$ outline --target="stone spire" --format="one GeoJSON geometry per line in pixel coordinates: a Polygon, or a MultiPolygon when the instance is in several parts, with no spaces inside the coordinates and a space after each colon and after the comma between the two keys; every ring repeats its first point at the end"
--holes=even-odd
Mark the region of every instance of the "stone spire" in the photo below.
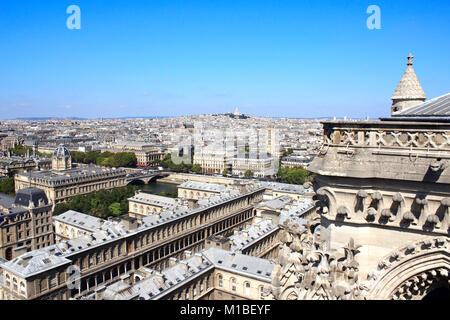
{"type": "Polygon", "coordinates": [[[401,111],[423,102],[425,101],[426,97],[412,66],[413,64],[412,60],[413,58],[411,52],[408,57],[407,68],[400,81],[391,99],[393,102],[391,108],[391,114],[395,112],[401,111]]]}

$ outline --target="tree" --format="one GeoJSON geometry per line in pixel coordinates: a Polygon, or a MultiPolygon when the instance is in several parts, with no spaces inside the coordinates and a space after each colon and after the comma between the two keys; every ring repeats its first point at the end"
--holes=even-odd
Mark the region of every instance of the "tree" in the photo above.
{"type": "Polygon", "coordinates": [[[244,173],[244,177],[247,178],[251,178],[255,175],[254,174],[251,170],[248,170],[244,173]]]}
{"type": "Polygon", "coordinates": [[[277,174],[281,179],[281,182],[285,183],[294,184],[302,184],[306,182],[308,180],[312,180],[314,176],[307,170],[301,167],[287,168],[289,167],[280,167],[277,174]]]}
{"type": "Polygon", "coordinates": [[[108,208],[112,215],[117,216],[121,215],[121,204],[119,202],[115,202],[110,205],[109,206],[108,208]]]}
{"type": "Polygon", "coordinates": [[[222,175],[225,176],[229,174],[230,172],[230,170],[226,168],[226,169],[223,170],[222,175]]]}
{"type": "Polygon", "coordinates": [[[128,212],[128,198],[134,195],[138,187],[136,186],[126,186],[128,187],[116,188],[109,190],[102,190],[97,192],[84,195],[78,195],[72,198],[67,202],[56,205],[53,215],[57,215],[65,212],[69,210],[72,210],[95,216],[102,218],[106,218],[109,216],[117,216],[128,212]]]}
{"type": "Polygon", "coordinates": [[[8,194],[9,195],[14,196],[15,194],[15,189],[14,178],[10,177],[8,178],[6,178],[0,179],[0,193],[8,194]]]}
{"type": "Polygon", "coordinates": [[[18,156],[22,156],[26,155],[27,151],[27,150],[31,150],[31,148],[24,146],[20,144],[17,144],[13,149],[12,147],[11,152],[18,156]]]}
{"type": "Polygon", "coordinates": [[[200,173],[202,170],[201,166],[198,164],[194,164],[192,167],[192,171],[196,173],[200,173]]]}

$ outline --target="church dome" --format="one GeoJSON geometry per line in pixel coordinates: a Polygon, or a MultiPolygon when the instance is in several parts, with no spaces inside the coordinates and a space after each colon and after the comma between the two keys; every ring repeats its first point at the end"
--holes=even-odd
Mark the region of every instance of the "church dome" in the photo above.
{"type": "Polygon", "coordinates": [[[56,149],[53,154],[56,158],[64,158],[69,157],[71,156],[69,150],[62,144],[60,144],[56,149]]]}

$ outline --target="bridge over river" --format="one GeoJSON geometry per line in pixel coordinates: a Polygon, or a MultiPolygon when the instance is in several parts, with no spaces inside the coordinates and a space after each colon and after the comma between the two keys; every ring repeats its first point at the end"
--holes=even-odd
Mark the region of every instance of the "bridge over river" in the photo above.
{"type": "Polygon", "coordinates": [[[126,181],[127,185],[133,182],[143,182],[144,184],[148,184],[153,181],[157,179],[169,176],[172,173],[169,171],[147,171],[142,172],[138,172],[132,173],[127,174],[126,181]]]}

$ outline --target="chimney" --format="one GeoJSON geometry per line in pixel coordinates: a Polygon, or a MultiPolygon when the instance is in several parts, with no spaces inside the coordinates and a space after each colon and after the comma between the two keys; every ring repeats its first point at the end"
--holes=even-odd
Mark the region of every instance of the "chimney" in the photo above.
{"type": "Polygon", "coordinates": [[[194,254],[195,258],[200,265],[203,261],[202,255],[200,253],[196,253],[194,254]]]}
{"type": "Polygon", "coordinates": [[[235,252],[231,252],[229,256],[230,261],[233,261],[236,255],[236,253],[235,252]]]}
{"type": "Polygon", "coordinates": [[[183,259],[187,259],[191,257],[192,256],[192,252],[189,250],[185,250],[183,253],[183,259]]]}
{"type": "Polygon", "coordinates": [[[123,217],[125,218],[121,219],[122,224],[129,230],[136,229],[137,227],[137,220],[138,219],[127,216],[129,217],[123,217]]]}
{"type": "Polygon", "coordinates": [[[171,267],[175,266],[178,262],[178,260],[174,257],[170,257],[169,260],[169,267],[171,267]]]}
{"type": "Polygon", "coordinates": [[[198,208],[199,206],[197,200],[194,200],[190,199],[186,202],[188,202],[187,205],[188,203],[188,208],[193,209],[198,208]]]}
{"type": "Polygon", "coordinates": [[[186,262],[184,261],[180,261],[179,264],[186,273],[188,270],[188,266],[186,262]]]}

